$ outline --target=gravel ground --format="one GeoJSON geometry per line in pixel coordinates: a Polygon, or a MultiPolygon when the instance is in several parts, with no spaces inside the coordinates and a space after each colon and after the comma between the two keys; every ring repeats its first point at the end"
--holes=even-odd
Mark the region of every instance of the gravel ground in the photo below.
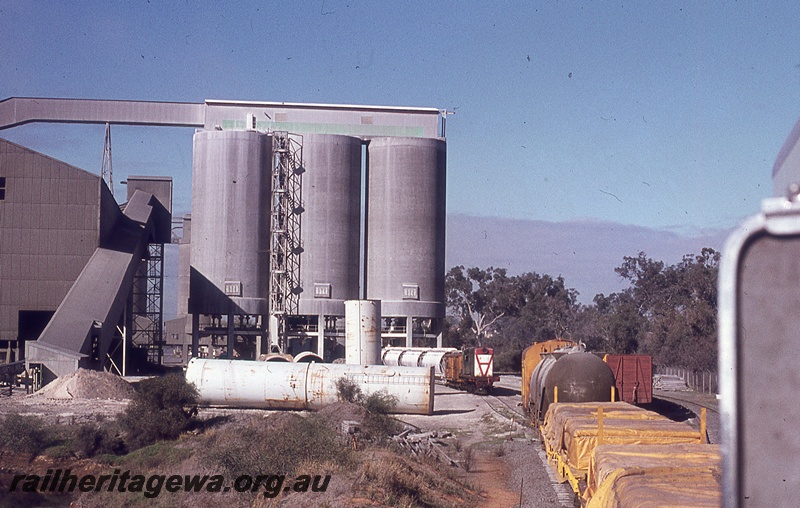
{"type": "MultiPolygon", "coordinates": [[[[520,425],[524,420],[521,414],[520,376],[507,376],[502,376],[493,396],[482,396],[459,391],[436,384],[435,409],[433,416],[405,415],[400,419],[426,430],[449,431],[458,436],[464,446],[474,445],[480,456],[488,460],[502,462],[507,468],[493,478],[483,476],[479,479],[481,488],[503,489],[505,495],[486,501],[485,506],[501,507],[544,507],[573,506],[573,494],[566,485],[556,483],[552,478],[551,469],[545,465],[543,451],[538,439],[538,434],[532,427],[520,425]],[[520,487],[522,487],[522,502],[520,506],[520,487]]],[[[467,476],[468,481],[476,481],[467,476]]]]}
{"type": "Polygon", "coordinates": [[[24,390],[14,391],[13,397],[4,396],[0,397],[0,414],[16,413],[21,415],[41,417],[47,424],[69,424],[100,423],[107,420],[116,418],[118,414],[124,411],[130,400],[78,399],[50,399],[38,394],[26,395],[24,390]]]}
{"type": "MultiPolygon", "coordinates": [[[[569,487],[565,484],[557,484],[552,469],[546,465],[546,458],[537,433],[533,428],[529,427],[525,431],[526,437],[506,444],[506,453],[503,458],[511,467],[510,475],[506,483],[508,487],[519,493],[521,486],[522,494],[522,502],[515,505],[523,508],[564,506],[573,507],[574,495],[569,487]]],[[[519,392],[521,380],[520,376],[502,376],[498,387],[505,389],[498,398],[504,398],[506,402],[513,405],[521,404],[522,400],[519,392]]],[[[521,412],[520,405],[517,410],[521,412]]]]}

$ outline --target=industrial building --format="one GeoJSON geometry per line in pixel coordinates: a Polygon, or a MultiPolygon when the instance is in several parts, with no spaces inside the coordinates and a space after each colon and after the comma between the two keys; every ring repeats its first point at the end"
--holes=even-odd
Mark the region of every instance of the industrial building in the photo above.
{"type": "MultiPolygon", "coordinates": [[[[147,317],[146,306],[147,268],[141,261],[170,238],[171,178],[132,177],[128,186],[129,199],[123,208],[118,206],[108,187],[100,177],[0,138],[0,180],[4,185],[0,214],[0,344],[5,362],[18,359],[27,348],[30,362],[46,357],[51,374],[59,375],[81,367],[108,368],[110,363],[122,361],[121,340],[125,326],[133,332],[135,324],[143,328],[147,317]]],[[[152,348],[153,340],[140,341],[144,355],[152,348]]],[[[136,346],[136,337],[131,333],[128,339],[136,346]]]]}
{"type": "Polygon", "coordinates": [[[254,359],[266,353],[313,351],[328,361],[343,356],[345,300],[380,300],[383,345],[440,346],[444,314],[446,146],[442,113],[438,109],[208,100],[203,103],[183,103],[13,98],[0,101],[0,130],[31,122],[182,126],[193,128],[192,213],[180,218],[183,234],[179,240],[178,317],[162,326],[163,244],[170,242],[172,179],[128,177],[128,201],[119,207],[102,178],[0,139],[0,344],[8,361],[22,356],[57,375],[83,365],[127,364],[124,354],[146,356],[153,363],[185,363],[193,356],[254,359]]]}

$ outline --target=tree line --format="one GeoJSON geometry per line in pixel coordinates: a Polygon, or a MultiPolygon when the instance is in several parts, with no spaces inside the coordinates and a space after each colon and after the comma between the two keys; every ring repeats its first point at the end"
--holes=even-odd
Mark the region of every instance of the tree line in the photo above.
{"type": "Polygon", "coordinates": [[[577,303],[578,291],[567,286],[563,278],[532,272],[511,276],[502,268],[452,267],[446,275],[447,316],[444,342],[455,347],[480,345],[494,348],[496,370],[519,370],[522,350],[533,343],[562,338],[584,343],[589,350],[625,354],[639,353],[652,355],[655,363],[697,369],[716,369],[717,349],[717,277],[720,254],[712,248],[703,248],[699,254],[688,254],[673,266],[651,259],[643,252],[626,258],[614,271],[628,282],[628,287],[617,293],[596,295],[590,305],[577,303]]]}

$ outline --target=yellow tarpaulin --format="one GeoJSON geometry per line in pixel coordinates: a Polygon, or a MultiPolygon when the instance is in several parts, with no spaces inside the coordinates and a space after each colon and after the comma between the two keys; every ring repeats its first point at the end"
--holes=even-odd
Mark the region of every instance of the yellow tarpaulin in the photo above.
{"type": "Polygon", "coordinates": [[[599,427],[598,408],[602,406],[604,415],[601,444],[652,444],[699,443],[701,438],[699,432],[686,423],[675,422],[659,414],[623,402],[613,403],[579,403],[552,404],[548,410],[542,429],[543,438],[550,454],[558,454],[574,474],[584,475],[588,469],[592,452],[598,444],[599,427]]]}
{"type": "Polygon", "coordinates": [[[587,482],[587,492],[596,491],[598,486],[603,484],[607,477],[620,468],[641,468],[674,467],[678,465],[684,468],[721,468],[721,462],[720,445],[702,444],[639,445],[635,447],[624,445],[604,444],[596,447],[589,468],[587,482]]]}
{"type": "MultiPolygon", "coordinates": [[[[661,420],[605,419],[603,427],[603,439],[602,444],[627,444],[632,445],[653,444],[700,443],[700,434],[688,424],[672,421],[665,418],[661,420]]],[[[598,444],[598,424],[596,419],[583,419],[575,418],[568,422],[564,430],[564,448],[569,466],[582,470],[588,468],[592,452],[598,444]]]]}
{"type": "Polygon", "coordinates": [[[597,421],[598,408],[603,407],[605,419],[665,419],[661,415],[624,402],[587,402],[585,403],[561,403],[551,404],[543,422],[543,437],[551,449],[561,449],[563,445],[563,436],[567,422],[575,418],[592,418],[597,421]]]}
{"type": "Polygon", "coordinates": [[[588,501],[587,508],[659,507],[721,507],[721,462],[720,451],[718,445],[696,444],[678,444],[674,445],[647,445],[635,446],[601,445],[596,448],[587,481],[588,487],[584,497],[588,501]]]}

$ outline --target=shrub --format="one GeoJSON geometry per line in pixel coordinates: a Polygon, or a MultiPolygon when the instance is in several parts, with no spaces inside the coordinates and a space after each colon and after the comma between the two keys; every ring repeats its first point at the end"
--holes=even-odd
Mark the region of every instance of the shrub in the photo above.
{"type": "Polygon", "coordinates": [[[387,414],[392,412],[398,403],[397,397],[390,395],[384,390],[365,396],[356,382],[346,377],[341,377],[336,384],[339,399],[350,403],[355,403],[360,405],[366,409],[368,413],[377,414],[387,414]]]}
{"type": "Polygon", "coordinates": [[[32,416],[24,416],[12,413],[5,416],[0,427],[0,448],[9,451],[15,451],[27,453],[32,456],[36,456],[46,448],[52,441],[52,436],[40,418],[32,416]]]}
{"type": "Polygon", "coordinates": [[[362,429],[367,439],[376,442],[383,442],[390,436],[399,432],[400,426],[398,422],[389,415],[395,408],[397,404],[397,398],[384,391],[378,391],[362,399],[361,404],[367,412],[362,427],[362,429]]]}
{"type": "Polygon", "coordinates": [[[375,392],[366,397],[363,397],[362,404],[369,414],[388,414],[392,412],[397,405],[398,401],[397,397],[393,395],[390,395],[384,390],[375,392]]]}
{"type": "Polygon", "coordinates": [[[359,403],[363,397],[361,390],[357,383],[349,378],[343,376],[337,380],[336,386],[337,388],[337,393],[340,400],[351,403],[359,403]]]}
{"type": "Polygon", "coordinates": [[[464,451],[462,465],[465,471],[469,472],[473,470],[476,462],[475,451],[473,446],[468,446],[464,451]]]}
{"type": "Polygon", "coordinates": [[[366,440],[376,442],[383,442],[391,435],[396,434],[399,430],[399,423],[388,414],[393,412],[398,402],[397,396],[389,395],[384,389],[365,396],[356,382],[343,376],[336,383],[339,399],[352,403],[360,404],[366,411],[366,415],[362,424],[362,431],[366,440]]]}
{"type": "Polygon", "coordinates": [[[368,461],[364,461],[359,475],[351,487],[360,493],[364,491],[364,495],[381,506],[399,506],[406,507],[415,506],[430,507],[471,506],[474,494],[469,492],[466,485],[449,468],[423,458],[412,459],[408,457],[379,455],[368,461]]]}
{"type": "Polygon", "coordinates": [[[233,477],[245,474],[252,475],[293,474],[298,466],[310,463],[343,465],[349,462],[351,456],[349,449],[339,444],[337,431],[321,415],[313,414],[304,417],[293,414],[279,414],[269,418],[252,417],[246,424],[227,427],[224,432],[216,432],[209,436],[204,452],[206,464],[212,465],[223,470],[233,477]]]}
{"type": "Polygon", "coordinates": [[[78,427],[75,432],[74,443],[75,451],[86,457],[92,457],[102,454],[109,454],[120,455],[125,453],[125,445],[122,439],[107,428],[99,427],[92,424],[85,424],[78,427]]]}
{"type": "Polygon", "coordinates": [[[373,462],[366,463],[363,471],[364,479],[369,481],[371,488],[381,496],[377,500],[385,505],[394,506],[410,506],[429,505],[423,501],[429,487],[425,477],[417,472],[412,464],[399,457],[383,457],[373,462]]]}
{"type": "Polygon", "coordinates": [[[136,395],[122,416],[121,423],[127,434],[127,441],[133,449],[148,445],[160,440],[177,438],[189,425],[196,414],[197,390],[186,382],[183,376],[172,374],[165,376],[144,380],[138,383],[136,395]]]}
{"type": "Polygon", "coordinates": [[[121,457],[115,457],[111,464],[122,466],[134,466],[141,469],[151,469],[164,471],[178,464],[192,456],[193,450],[181,447],[181,444],[169,441],[160,441],[154,444],[144,447],[121,457]]]}

